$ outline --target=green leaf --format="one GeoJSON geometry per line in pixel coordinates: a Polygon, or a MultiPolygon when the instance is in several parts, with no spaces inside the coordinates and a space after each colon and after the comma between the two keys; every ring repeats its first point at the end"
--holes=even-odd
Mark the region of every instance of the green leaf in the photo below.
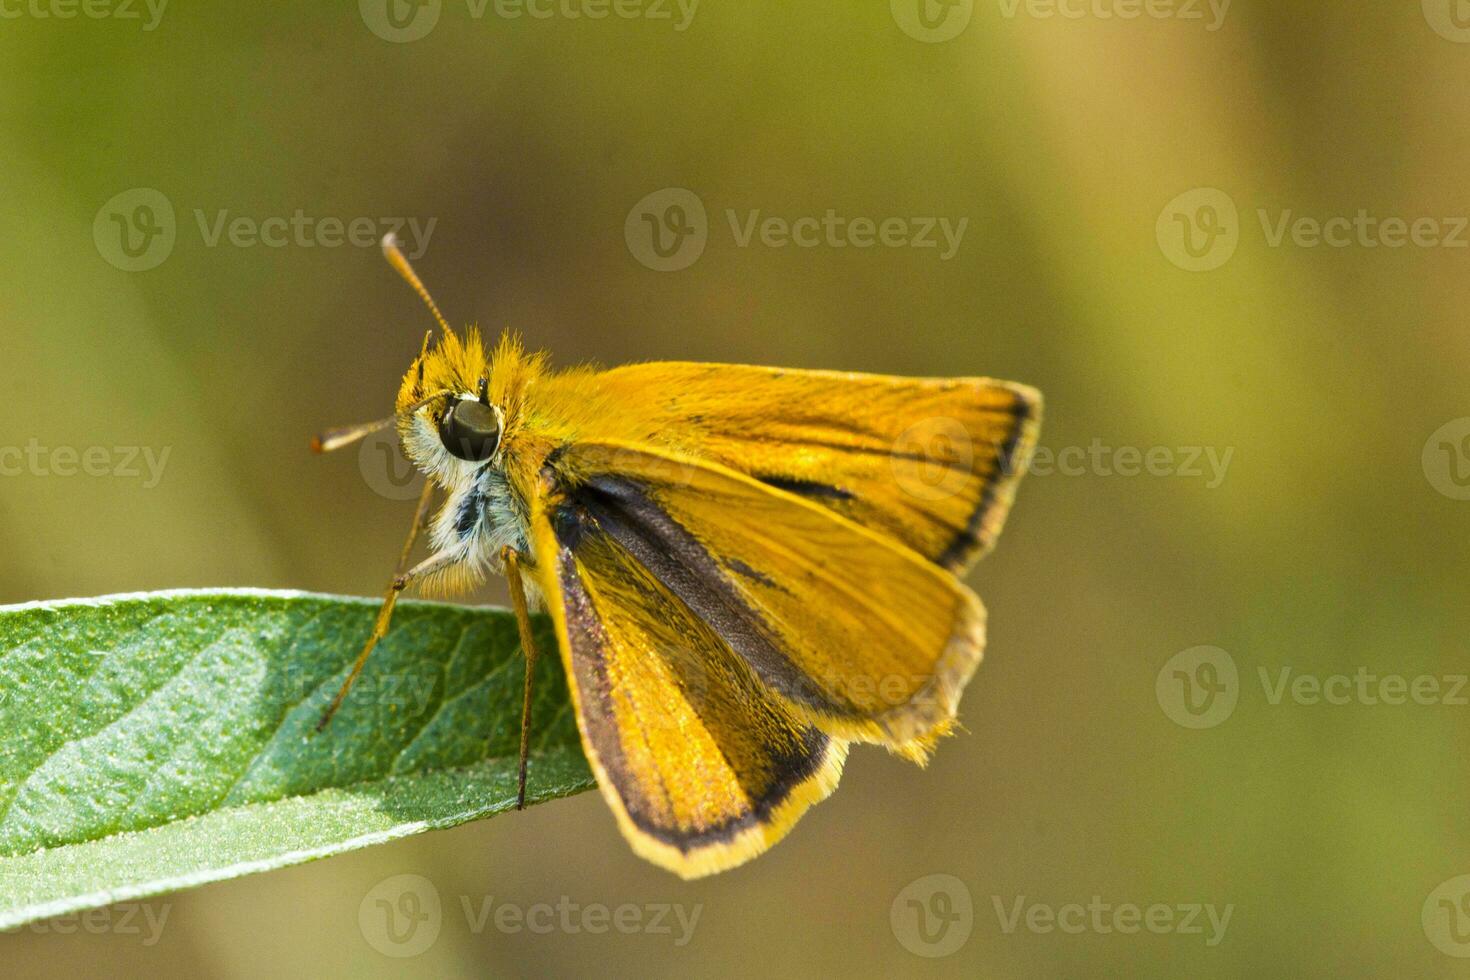
{"type": "MultiPolygon", "coordinates": [[[[513,616],[504,611],[419,602],[400,603],[393,626],[332,724],[320,736],[311,731],[371,628],[376,601],[292,593],[224,591],[162,593],[0,608],[0,930],[43,918],[302,862],[499,813],[515,805],[524,668],[513,616]]],[[[538,664],[527,803],[567,796],[594,786],[579,745],[554,637],[546,620],[537,620],[538,664]]]]}

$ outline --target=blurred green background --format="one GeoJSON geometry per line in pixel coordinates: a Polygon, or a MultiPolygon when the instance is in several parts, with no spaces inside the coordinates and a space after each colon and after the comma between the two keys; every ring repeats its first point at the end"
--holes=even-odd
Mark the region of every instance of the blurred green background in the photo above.
{"type": "Polygon", "coordinates": [[[547,18],[504,4],[171,5],[66,7],[66,0],[0,0],[0,356],[6,393],[0,419],[0,602],[187,586],[247,585],[373,594],[383,586],[413,508],[380,445],[317,460],[305,448],[317,428],[384,415],[429,320],[373,248],[341,243],[321,218],[435,221],[427,243],[400,232],[451,321],[515,327],[562,364],[672,358],[929,375],[988,374],[1036,384],[1048,397],[1043,442],[1058,464],[1027,479],[999,550],[970,577],[991,609],[991,646],[961,712],[969,732],[947,742],[925,773],[873,749],[855,749],[841,789],[769,855],[734,873],[687,885],[633,857],[597,795],[151,903],[169,916],[156,942],[118,927],[0,935],[0,970],[13,975],[519,975],[1312,976],[1463,976],[1470,944],[1470,807],[1468,692],[1450,696],[1466,666],[1470,434],[1466,329],[1470,19],[1456,2],[1346,3],[1075,0],[1063,5],[918,1],[810,3],[559,0],[547,18]],[[967,220],[959,248],[743,245],[729,218],[826,216],[967,220]],[[461,903],[528,906],[565,900],[581,905],[676,904],[700,914],[689,943],[675,935],[476,929],[461,903]],[[380,881],[406,873],[430,880],[445,908],[437,942],[415,958],[388,957],[365,936],[358,912],[380,881]],[[1046,930],[1044,914],[1101,902],[1232,907],[1224,937],[1178,931],[1046,930]],[[641,214],[668,215],[669,188],[688,189],[708,216],[697,261],[662,272],[641,214]],[[1371,681],[1334,705],[1275,688],[1286,669],[1346,691],[1334,675],[1443,679],[1432,703],[1385,704],[1371,681]],[[247,237],[301,211],[306,231],[275,248],[247,237]],[[90,476],[64,451],[95,452],[90,476]],[[243,230],[213,237],[222,211],[243,230]]]}

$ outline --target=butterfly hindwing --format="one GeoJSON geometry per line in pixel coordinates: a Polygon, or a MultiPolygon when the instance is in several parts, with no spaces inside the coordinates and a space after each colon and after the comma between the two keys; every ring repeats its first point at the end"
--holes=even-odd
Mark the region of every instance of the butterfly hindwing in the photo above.
{"type": "Polygon", "coordinates": [[[586,752],[606,798],[636,852],[685,877],[697,877],[742,863],[778,841],[807,808],[836,789],[847,746],[801,720],[766,693],[725,642],[599,526],[563,512],[536,516],[534,534],[540,584],[556,626],[586,752]]]}
{"type": "Polygon", "coordinates": [[[984,611],[977,597],[952,575],[909,550],[810,501],[715,464],[630,445],[601,443],[570,446],[558,461],[566,488],[553,515],[560,526],[572,529],[594,527],[692,614],[693,621],[727,645],[770,693],[803,720],[838,738],[881,743],[918,760],[953,721],[960,693],[980,660],[984,639],[984,611]]]}

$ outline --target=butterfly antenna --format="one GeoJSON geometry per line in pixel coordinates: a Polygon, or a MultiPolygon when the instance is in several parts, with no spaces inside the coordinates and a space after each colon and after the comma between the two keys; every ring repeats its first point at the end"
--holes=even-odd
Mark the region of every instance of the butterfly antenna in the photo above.
{"type": "MultiPolygon", "coordinates": [[[[412,414],[446,393],[437,392],[389,418],[328,430],[314,437],[311,442],[312,451],[319,454],[334,451],[356,443],[374,433],[391,427],[402,417],[412,414]]],[[[399,246],[396,236],[389,232],[381,241],[382,250],[388,262],[413,289],[429,309],[440,328],[446,333],[451,332],[448,323],[399,246]]],[[[428,351],[432,333],[431,329],[425,336],[419,361],[420,371],[428,351]]]]}
{"type": "Polygon", "coordinates": [[[396,237],[393,233],[388,233],[380,242],[385,257],[389,263],[410,286],[427,306],[441,329],[446,333],[450,332],[449,325],[407,258],[403,255],[396,237]]]}
{"type": "Polygon", "coordinates": [[[391,417],[373,422],[328,430],[312,438],[311,449],[314,453],[321,454],[329,453],[353,444],[374,433],[389,428],[397,420],[391,417]]]}
{"type": "Polygon", "coordinates": [[[342,427],[328,430],[312,438],[310,447],[314,453],[321,454],[329,453],[353,444],[374,433],[394,426],[399,420],[413,415],[423,408],[453,393],[447,389],[434,392],[390,417],[363,424],[342,427]]]}

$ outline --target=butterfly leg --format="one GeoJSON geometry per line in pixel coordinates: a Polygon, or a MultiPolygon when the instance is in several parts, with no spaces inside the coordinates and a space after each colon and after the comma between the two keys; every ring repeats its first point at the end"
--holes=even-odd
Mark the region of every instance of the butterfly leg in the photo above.
{"type": "Polygon", "coordinates": [[[408,560],[419,535],[426,526],[434,485],[427,481],[420,497],[411,529],[401,553],[392,583],[386,593],[372,632],[346,680],[316,726],[316,732],[321,732],[332,719],[360,674],[368,658],[378,642],[386,634],[398,596],[412,581],[434,567],[432,559],[415,569],[406,572],[408,560]]]}
{"type": "Polygon", "coordinates": [[[519,757],[517,809],[524,809],[528,763],[534,671],[538,653],[532,635],[527,598],[521,576],[520,554],[512,547],[506,546],[500,554],[507,579],[525,661],[525,672],[522,720],[519,757]]]}

